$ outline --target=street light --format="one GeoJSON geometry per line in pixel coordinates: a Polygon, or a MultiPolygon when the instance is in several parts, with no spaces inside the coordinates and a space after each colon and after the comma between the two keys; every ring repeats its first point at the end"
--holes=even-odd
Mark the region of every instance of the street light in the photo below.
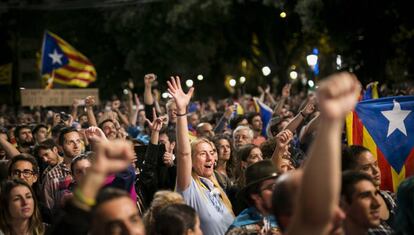
{"type": "Polygon", "coordinates": [[[280,14],[281,19],[282,18],[286,18],[287,15],[286,12],[282,11],[280,14]]]}
{"type": "Polygon", "coordinates": [[[291,79],[293,80],[297,79],[298,75],[299,74],[295,71],[291,71],[290,74],[289,73],[291,79]]]}
{"type": "Polygon", "coordinates": [[[262,72],[264,76],[268,76],[271,72],[271,70],[268,66],[264,66],[262,69],[262,72]]]}
{"type": "Polygon", "coordinates": [[[239,82],[242,84],[244,84],[246,81],[246,77],[242,76],[239,78],[239,82]]]}
{"type": "Polygon", "coordinates": [[[342,65],[342,59],[341,55],[337,55],[336,60],[337,69],[341,69],[342,65]]]}
{"type": "Polygon", "coordinates": [[[193,80],[189,79],[187,80],[186,81],[186,86],[188,87],[192,87],[194,83],[193,80]]]}
{"type": "Polygon", "coordinates": [[[307,63],[310,67],[314,67],[317,63],[318,60],[318,56],[314,54],[311,54],[306,57],[307,63]]]}
{"type": "Polygon", "coordinates": [[[203,80],[203,75],[199,74],[197,77],[198,80],[201,81],[203,80]]]}

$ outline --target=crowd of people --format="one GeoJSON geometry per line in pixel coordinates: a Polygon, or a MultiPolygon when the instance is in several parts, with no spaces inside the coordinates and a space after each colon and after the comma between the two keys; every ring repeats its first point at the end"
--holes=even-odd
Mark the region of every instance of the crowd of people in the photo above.
{"type": "MultiPolygon", "coordinates": [[[[353,110],[363,87],[353,74],[342,72],[330,76],[320,82],[315,92],[293,92],[290,84],[285,85],[279,95],[267,88],[259,88],[259,100],[273,109],[272,119],[265,126],[250,94],[234,99],[198,101],[191,100],[196,88],[183,89],[179,76],[172,76],[167,82],[170,99],[163,101],[153,87],[157,79],[155,74],[145,74],[143,96],[129,92],[125,100],[116,98],[98,105],[95,97],[89,96],[82,100],[75,100],[70,110],[50,110],[43,108],[22,111],[16,116],[3,106],[0,116],[0,234],[132,234],[164,235],[280,234],[298,235],[307,234],[372,234],[411,234],[414,229],[414,179],[409,177],[402,183],[397,194],[380,189],[381,173],[376,159],[370,151],[362,146],[347,146],[343,127],[346,114],[353,110]]],[[[398,90],[406,96],[414,89],[398,90]]]]}

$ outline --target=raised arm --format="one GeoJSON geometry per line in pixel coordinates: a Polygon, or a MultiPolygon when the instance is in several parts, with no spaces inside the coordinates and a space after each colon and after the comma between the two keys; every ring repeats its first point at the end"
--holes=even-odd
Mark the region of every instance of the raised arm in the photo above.
{"type": "Polygon", "coordinates": [[[282,168],[284,155],[288,152],[289,144],[293,137],[292,131],[288,130],[284,130],[282,131],[276,135],[276,147],[272,155],[271,159],[274,165],[279,173],[283,172],[282,168]]]}
{"type": "Polygon", "coordinates": [[[159,133],[166,118],[167,117],[157,117],[157,115],[154,107],[153,110],[153,120],[152,122],[147,119],[145,120],[147,123],[151,131],[151,135],[150,140],[151,144],[158,145],[159,139],[159,133]]]}
{"type": "Polygon", "coordinates": [[[297,128],[300,126],[307,116],[309,116],[315,109],[314,101],[313,99],[309,99],[307,103],[303,109],[291,120],[285,128],[286,129],[290,130],[292,133],[296,133],[297,128]]]}
{"type": "Polygon", "coordinates": [[[311,234],[325,235],[329,233],[335,209],[339,204],[341,168],[340,164],[341,146],[341,132],[346,114],[354,108],[360,91],[360,85],[355,76],[345,72],[343,73],[335,74],[320,84],[317,94],[321,111],[321,120],[324,125],[321,125],[316,138],[309,151],[309,159],[305,166],[302,183],[292,222],[288,228],[288,235],[311,234]]]}
{"type": "Polygon", "coordinates": [[[133,110],[132,106],[132,99],[131,101],[129,107],[130,105],[129,121],[131,126],[136,126],[137,118],[138,116],[140,103],[139,98],[137,94],[133,94],[134,97],[136,108],[137,109],[133,110]]]}
{"type": "Polygon", "coordinates": [[[144,103],[147,105],[153,105],[154,103],[154,98],[152,94],[152,84],[156,79],[156,75],[152,73],[148,74],[147,73],[144,77],[144,82],[145,86],[144,93],[144,103]]]}
{"type": "Polygon", "coordinates": [[[98,126],[97,123],[94,113],[93,108],[96,102],[94,97],[93,96],[89,96],[85,98],[85,103],[87,114],[89,125],[90,126],[98,126]]]}
{"type": "Polygon", "coordinates": [[[191,180],[192,165],[191,152],[191,148],[189,139],[188,135],[187,112],[187,107],[189,103],[194,90],[194,88],[190,88],[187,94],[183,91],[181,86],[179,76],[175,77],[171,77],[171,81],[167,81],[168,87],[168,91],[173,97],[177,107],[177,124],[176,128],[177,142],[177,178],[176,187],[178,191],[182,191],[188,188],[190,184],[191,180]]]}
{"type": "Polygon", "coordinates": [[[274,109],[274,113],[278,115],[280,114],[282,109],[290,95],[290,92],[291,84],[287,84],[283,87],[282,92],[282,94],[281,99],[277,103],[274,109]]]}
{"type": "Polygon", "coordinates": [[[76,121],[78,117],[77,118],[79,103],[80,105],[80,100],[76,99],[74,99],[72,105],[71,116],[74,118],[72,119],[76,121]]]}
{"type": "Polygon", "coordinates": [[[0,137],[0,145],[4,150],[9,158],[12,158],[20,154],[20,153],[14,145],[9,142],[6,138],[5,136],[4,138],[2,134],[0,137]]]}

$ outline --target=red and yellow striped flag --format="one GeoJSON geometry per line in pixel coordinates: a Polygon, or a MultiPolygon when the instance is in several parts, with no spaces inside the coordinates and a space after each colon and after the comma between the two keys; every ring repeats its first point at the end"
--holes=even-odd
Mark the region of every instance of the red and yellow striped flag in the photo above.
{"type": "Polygon", "coordinates": [[[50,82],[55,82],[66,85],[70,85],[82,87],[87,87],[92,82],[96,81],[97,75],[94,66],[88,58],[74,48],[68,43],[58,36],[50,32],[46,32],[44,36],[42,51],[41,66],[41,72],[42,78],[48,81],[48,86],[51,86],[50,82]]]}

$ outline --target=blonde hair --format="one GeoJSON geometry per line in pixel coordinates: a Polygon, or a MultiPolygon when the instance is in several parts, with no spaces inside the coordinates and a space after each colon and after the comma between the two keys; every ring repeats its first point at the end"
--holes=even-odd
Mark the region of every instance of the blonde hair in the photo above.
{"type": "Polygon", "coordinates": [[[185,202],[182,196],[178,193],[166,190],[160,190],[155,193],[153,200],[151,203],[150,207],[144,215],[143,217],[143,221],[145,226],[146,232],[147,235],[154,235],[155,233],[155,218],[159,211],[169,205],[174,204],[184,204],[185,202]]]}
{"type": "MultiPolygon", "coordinates": [[[[226,207],[230,213],[234,215],[231,202],[230,201],[226,194],[218,182],[214,174],[214,172],[208,179],[212,181],[213,185],[219,190],[220,194],[220,198],[221,198],[223,203],[226,207]]],[[[206,143],[210,145],[214,150],[215,148],[214,143],[209,140],[206,138],[198,138],[191,142],[191,153],[192,159],[196,156],[197,152],[196,149],[199,144],[206,143]]],[[[195,181],[197,185],[200,189],[206,186],[201,182],[200,177],[197,173],[193,171],[192,176],[195,181]]],[[[202,194],[204,198],[204,196],[206,195],[202,194]]]]}

